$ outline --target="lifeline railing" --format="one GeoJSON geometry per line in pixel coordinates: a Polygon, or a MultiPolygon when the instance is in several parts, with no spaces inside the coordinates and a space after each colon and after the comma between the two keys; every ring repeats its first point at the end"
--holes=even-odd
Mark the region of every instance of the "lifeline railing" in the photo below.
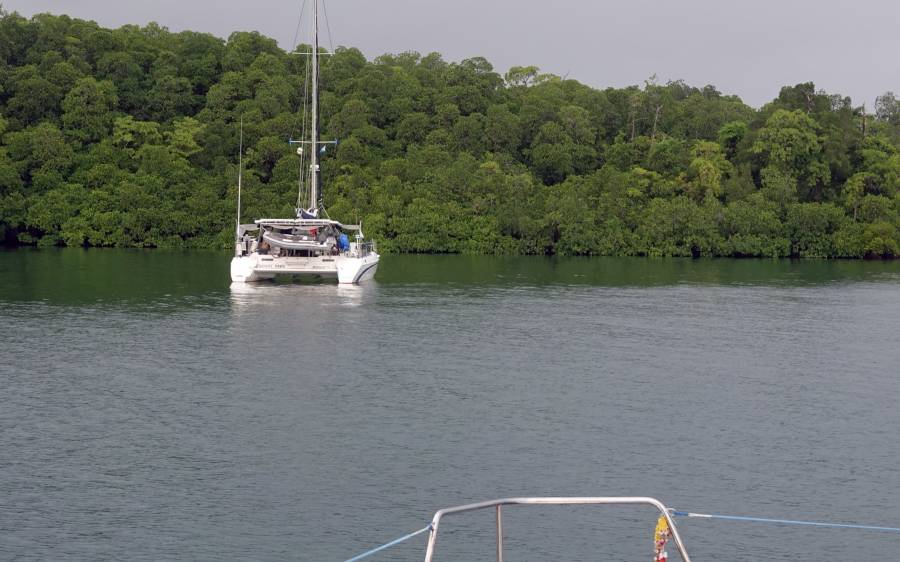
{"type": "Polygon", "coordinates": [[[503,539],[502,506],[511,505],[648,505],[656,508],[667,522],[677,549],[684,562],[690,562],[690,558],[686,550],[669,511],[660,501],[649,497],[523,497],[519,498],[505,498],[442,509],[436,512],[431,523],[425,558],[425,562],[433,562],[440,522],[444,516],[485,509],[495,508],[496,524],[496,550],[497,562],[503,562],[503,539]]]}

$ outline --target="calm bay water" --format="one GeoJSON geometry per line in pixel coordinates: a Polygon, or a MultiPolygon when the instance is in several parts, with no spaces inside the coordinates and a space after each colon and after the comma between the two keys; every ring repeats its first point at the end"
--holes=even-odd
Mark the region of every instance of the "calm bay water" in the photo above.
{"type": "MultiPolygon", "coordinates": [[[[0,251],[0,541],[0,560],[339,560],[423,526],[440,507],[511,495],[652,495],[679,510],[900,526],[900,263],[695,260],[387,257],[374,283],[355,288],[323,284],[274,284],[231,290],[227,254],[136,251],[0,251]]],[[[651,560],[654,514],[639,508],[518,508],[505,511],[507,560],[651,560]]],[[[694,560],[886,560],[900,550],[899,534],[679,519],[679,527],[694,560]]],[[[486,513],[445,520],[437,560],[493,560],[492,514],[486,513]]],[[[371,560],[422,560],[424,536],[371,560]]]]}

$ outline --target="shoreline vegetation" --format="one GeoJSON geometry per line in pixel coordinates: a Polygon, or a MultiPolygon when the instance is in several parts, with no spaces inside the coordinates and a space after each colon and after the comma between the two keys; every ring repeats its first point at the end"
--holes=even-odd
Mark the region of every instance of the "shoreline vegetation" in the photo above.
{"type": "MultiPolygon", "coordinates": [[[[653,76],[637,87],[597,89],[529,67],[514,67],[501,76],[483,57],[448,63],[438,54],[390,53],[369,61],[357,49],[341,47],[321,61],[323,138],[339,140],[322,157],[324,203],[333,219],[361,223],[386,253],[859,258],[895,258],[900,253],[900,102],[891,91],[879,97],[874,107],[854,106],[850,98],[818,91],[811,82],[783,87],[775,100],[757,110],[709,85],[698,89],[679,81],[660,84],[653,76]]],[[[5,245],[189,248],[229,248],[234,235],[239,120],[244,119],[244,222],[260,217],[293,216],[300,161],[286,140],[299,135],[298,108],[308,57],[288,55],[274,40],[253,32],[234,32],[226,41],[206,33],[172,32],[155,24],[106,29],[93,22],[42,13],[29,19],[0,9],[0,241],[5,245]]]]}

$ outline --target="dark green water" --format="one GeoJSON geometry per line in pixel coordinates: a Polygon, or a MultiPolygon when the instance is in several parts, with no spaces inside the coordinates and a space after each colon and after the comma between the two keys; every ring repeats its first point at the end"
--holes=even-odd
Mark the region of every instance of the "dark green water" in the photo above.
{"type": "MultiPolygon", "coordinates": [[[[230,290],[227,254],[136,251],[0,251],[0,396],[0,559],[135,560],[193,559],[340,560],[424,525],[439,507],[510,495],[652,495],[681,510],[895,526],[900,522],[900,376],[900,263],[696,260],[386,257],[375,282],[358,288],[321,284],[274,284],[230,290]]],[[[650,560],[655,516],[646,510],[625,508],[512,508],[505,513],[507,560],[650,560]]],[[[878,560],[893,557],[900,546],[897,534],[679,519],[682,534],[694,560],[878,560]]],[[[437,560],[492,560],[492,516],[487,513],[446,520],[437,560]]],[[[418,538],[373,560],[422,560],[425,541],[418,538]]]]}

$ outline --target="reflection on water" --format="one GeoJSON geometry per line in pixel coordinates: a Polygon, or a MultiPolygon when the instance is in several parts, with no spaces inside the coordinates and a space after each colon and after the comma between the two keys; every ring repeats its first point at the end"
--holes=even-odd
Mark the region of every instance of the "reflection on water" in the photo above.
{"type": "Polygon", "coordinates": [[[270,295],[296,294],[300,298],[310,297],[329,303],[334,295],[346,295],[348,305],[377,298],[378,289],[366,291],[366,287],[412,286],[441,293],[506,287],[517,290],[549,286],[648,287],[688,284],[711,285],[800,286],[860,282],[894,282],[900,278],[900,262],[699,259],[491,257],[475,256],[385,256],[374,283],[345,287],[331,282],[305,283],[283,280],[231,287],[228,270],[230,254],[222,252],[171,252],[142,250],[26,249],[0,251],[0,302],[44,302],[57,305],[115,305],[169,306],[216,305],[239,294],[270,295]]]}
{"type": "Polygon", "coordinates": [[[682,284],[792,286],[863,281],[896,281],[900,276],[900,261],[818,260],[697,259],[605,258],[488,257],[480,256],[388,256],[376,279],[383,284],[432,284],[444,288],[455,285],[533,287],[564,285],[610,287],[650,287],[682,284]]]}
{"type": "Polygon", "coordinates": [[[301,306],[360,306],[366,301],[372,302],[376,297],[377,282],[369,282],[362,285],[336,284],[296,284],[262,282],[258,283],[232,283],[229,287],[232,305],[237,308],[248,307],[282,306],[289,302],[301,306]]]}
{"type": "MultiPolygon", "coordinates": [[[[505,495],[651,495],[686,510],[889,525],[900,518],[899,384],[900,262],[794,262],[788,261],[498,258],[386,256],[375,281],[358,286],[281,282],[229,286],[227,252],[38,251],[0,252],[0,320],[6,328],[0,359],[0,559],[165,559],[340,560],[425,524],[436,508],[505,495]]],[[[656,516],[639,511],[509,509],[504,515],[510,560],[646,560],[656,516]]],[[[898,546],[894,535],[686,520],[679,527],[695,560],[889,560],[898,546]]],[[[492,554],[492,517],[448,520],[439,551],[442,560],[485,560],[492,554]]],[[[393,549],[384,559],[421,561],[424,540],[393,549]]]]}
{"type": "Polygon", "coordinates": [[[252,283],[233,283],[230,287],[231,319],[238,322],[257,320],[264,323],[265,318],[277,319],[277,327],[273,325],[273,332],[282,331],[278,338],[291,337],[298,337],[303,334],[315,334],[316,330],[320,329],[328,333],[338,330],[339,326],[329,326],[339,309],[358,307],[375,302],[377,298],[378,284],[373,281],[360,285],[308,284],[274,283],[270,282],[252,283]]]}

